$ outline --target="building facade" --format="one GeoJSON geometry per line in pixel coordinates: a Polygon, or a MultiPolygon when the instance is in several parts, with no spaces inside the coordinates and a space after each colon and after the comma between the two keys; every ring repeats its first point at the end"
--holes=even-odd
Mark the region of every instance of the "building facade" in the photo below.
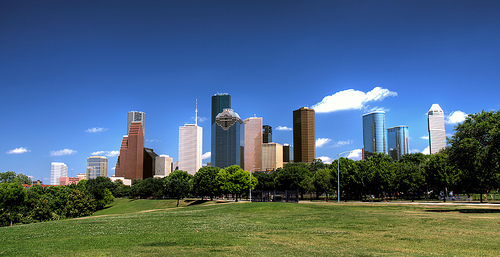
{"type": "Polygon", "coordinates": [[[231,96],[227,94],[216,94],[212,96],[211,117],[211,163],[215,165],[215,159],[214,155],[215,155],[216,138],[214,126],[216,119],[216,118],[218,114],[223,112],[224,109],[230,109],[231,107],[231,96]]]}
{"type": "Polygon", "coordinates": [[[173,166],[173,158],[172,158],[167,155],[160,155],[156,158],[155,173],[154,177],[163,177],[167,176],[172,172],[173,166]]]}
{"type": "Polygon", "coordinates": [[[211,165],[215,167],[224,168],[234,165],[238,165],[244,169],[244,126],[242,121],[238,114],[231,109],[225,109],[217,115],[216,120],[212,127],[211,165]]]}
{"type": "Polygon", "coordinates": [[[86,175],[87,179],[94,179],[98,177],[99,176],[107,177],[108,175],[108,159],[107,157],[99,156],[92,156],[87,158],[87,164],[86,175]]]}
{"type": "Polygon", "coordinates": [[[272,141],[272,127],[269,125],[263,125],[263,127],[262,131],[263,135],[262,137],[263,141],[262,143],[271,143],[272,141]]]}
{"type": "Polygon", "coordinates": [[[362,116],[363,120],[363,159],[366,159],[376,153],[387,153],[386,149],[385,118],[385,112],[381,111],[377,111],[375,112],[369,113],[362,116]]]}
{"type": "Polygon", "coordinates": [[[438,104],[433,104],[428,112],[428,123],[429,141],[429,145],[430,153],[433,154],[438,152],[446,147],[446,136],[444,118],[444,112],[438,104]]]}
{"type": "Polygon", "coordinates": [[[202,167],[202,137],[203,131],[202,127],[198,126],[194,124],[187,124],[179,128],[179,169],[185,171],[193,175],[202,167]]]}
{"type": "Polygon", "coordinates": [[[310,163],[316,158],[315,135],[315,110],[307,107],[302,107],[297,110],[293,111],[293,140],[294,158],[294,162],[303,162],[310,163]]]}
{"type": "Polygon", "coordinates": [[[142,130],[144,135],[145,133],[145,114],[144,112],[134,111],[130,111],[128,112],[127,129],[127,134],[129,133],[131,124],[133,122],[142,122],[142,130]]]}
{"type": "Polygon", "coordinates": [[[387,134],[388,154],[395,160],[399,161],[404,154],[409,154],[409,139],[408,126],[396,126],[398,127],[387,128],[387,134]]]}
{"type": "Polygon", "coordinates": [[[68,173],[68,168],[66,164],[59,162],[52,162],[51,165],[51,172],[50,185],[59,185],[60,181],[60,177],[67,177],[68,173]]]}
{"type": "Polygon", "coordinates": [[[144,138],[142,122],[131,122],[130,129],[128,135],[123,136],[122,142],[120,150],[120,154],[118,157],[115,172],[115,177],[122,177],[126,179],[143,179],[144,144],[144,138]]]}
{"type": "Polygon", "coordinates": [[[262,141],[263,136],[262,134],[263,122],[262,118],[256,117],[251,117],[243,120],[244,126],[244,164],[244,170],[252,172],[261,171],[262,169],[262,155],[263,157],[262,148],[262,141]]]}
{"type": "Polygon", "coordinates": [[[264,143],[262,146],[262,171],[273,171],[279,168],[283,168],[284,164],[283,163],[283,146],[279,144],[275,143],[264,143]]]}

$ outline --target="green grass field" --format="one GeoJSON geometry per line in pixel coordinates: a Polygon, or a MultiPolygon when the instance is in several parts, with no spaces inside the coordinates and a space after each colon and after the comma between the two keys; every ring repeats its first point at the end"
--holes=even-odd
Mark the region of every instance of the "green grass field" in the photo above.
{"type": "Polygon", "coordinates": [[[90,217],[0,228],[0,256],[160,256],[164,255],[187,256],[395,256],[498,256],[500,252],[500,207],[464,205],[410,205],[386,203],[303,203],[297,204],[275,203],[229,203],[190,201],[182,202],[178,209],[174,200],[137,200],[117,199],[110,207],[90,217]]]}

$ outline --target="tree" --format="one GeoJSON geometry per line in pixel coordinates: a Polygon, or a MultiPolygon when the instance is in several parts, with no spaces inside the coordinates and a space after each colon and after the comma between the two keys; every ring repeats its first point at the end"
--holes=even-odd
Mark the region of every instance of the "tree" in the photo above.
{"type": "Polygon", "coordinates": [[[492,112],[485,112],[484,110],[480,113],[470,114],[462,124],[458,124],[455,128],[455,133],[449,141],[449,156],[450,160],[461,172],[461,183],[465,189],[473,192],[480,193],[482,203],[482,195],[489,190],[499,186],[500,170],[500,111],[492,112]]]}
{"type": "Polygon", "coordinates": [[[169,196],[175,199],[177,199],[177,206],[178,208],[179,204],[180,199],[186,197],[187,195],[191,190],[191,185],[188,181],[181,179],[173,178],[175,179],[170,179],[166,181],[165,186],[165,193],[169,196]]]}
{"type": "Polygon", "coordinates": [[[23,184],[30,184],[32,183],[31,178],[21,173],[20,173],[16,175],[16,173],[11,171],[7,171],[5,172],[1,172],[0,175],[0,183],[10,183],[17,182],[23,184]]]}
{"type": "Polygon", "coordinates": [[[331,172],[329,169],[323,168],[324,169],[317,170],[314,175],[313,178],[313,185],[316,192],[316,198],[319,198],[320,194],[327,193],[332,190],[332,186],[331,182],[332,178],[331,176],[331,172]]]}
{"type": "Polygon", "coordinates": [[[301,194],[301,198],[303,198],[303,194],[309,190],[309,188],[304,188],[300,185],[307,185],[307,183],[301,183],[307,176],[311,177],[311,174],[307,167],[307,163],[289,163],[282,169],[273,173],[275,179],[276,185],[276,190],[299,190],[301,194]]]}
{"type": "Polygon", "coordinates": [[[430,190],[435,192],[439,192],[456,185],[459,175],[458,171],[452,167],[449,163],[449,158],[445,151],[441,151],[438,153],[430,155],[427,161],[424,166],[424,175],[426,184],[430,190]]]}
{"type": "Polygon", "coordinates": [[[259,183],[255,186],[255,190],[274,190],[275,188],[275,184],[272,173],[270,174],[263,172],[255,172],[251,175],[256,178],[257,178],[258,182],[259,183]]]}
{"type": "Polygon", "coordinates": [[[216,167],[201,167],[195,174],[193,178],[193,186],[195,193],[203,198],[205,196],[209,196],[212,201],[213,197],[219,194],[219,188],[217,180],[217,176],[220,168],[216,167]]]}
{"type": "Polygon", "coordinates": [[[9,213],[9,225],[12,226],[13,222],[13,215],[17,213],[21,208],[24,204],[27,199],[26,189],[18,183],[14,182],[15,183],[0,183],[0,209],[5,210],[9,213]]]}
{"type": "Polygon", "coordinates": [[[103,209],[105,205],[109,204],[115,200],[111,192],[115,190],[116,185],[112,182],[110,178],[106,177],[99,176],[94,179],[90,179],[86,181],[85,186],[86,187],[85,191],[89,193],[96,201],[97,207],[99,209],[103,209]]]}
{"type": "Polygon", "coordinates": [[[218,180],[221,190],[229,194],[236,194],[236,202],[239,196],[244,193],[249,191],[251,185],[253,189],[257,185],[258,181],[256,177],[252,175],[252,179],[250,182],[250,173],[241,169],[238,165],[234,165],[221,170],[220,170],[218,174],[218,180]]]}

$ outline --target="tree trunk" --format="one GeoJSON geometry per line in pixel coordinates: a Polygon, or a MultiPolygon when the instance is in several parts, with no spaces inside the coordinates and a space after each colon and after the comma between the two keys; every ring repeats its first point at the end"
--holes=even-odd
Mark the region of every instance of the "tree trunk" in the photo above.
{"type": "Polygon", "coordinates": [[[179,199],[178,197],[177,202],[177,208],[179,205],[180,197],[179,199]]]}

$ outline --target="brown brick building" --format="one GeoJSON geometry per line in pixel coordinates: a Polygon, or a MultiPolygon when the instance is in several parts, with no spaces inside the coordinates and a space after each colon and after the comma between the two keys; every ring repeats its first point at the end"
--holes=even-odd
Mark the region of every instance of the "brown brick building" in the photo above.
{"type": "Polygon", "coordinates": [[[315,110],[307,107],[302,107],[297,110],[293,111],[293,140],[294,162],[303,162],[310,163],[316,158],[315,143],[315,110]]]}
{"type": "Polygon", "coordinates": [[[142,122],[131,122],[130,129],[128,135],[124,136],[122,142],[120,150],[120,154],[118,158],[115,170],[115,177],[123,177],[127,179],[144,179],[143,165],[144,159],[144,134],[142,124],[142,122]]]}

